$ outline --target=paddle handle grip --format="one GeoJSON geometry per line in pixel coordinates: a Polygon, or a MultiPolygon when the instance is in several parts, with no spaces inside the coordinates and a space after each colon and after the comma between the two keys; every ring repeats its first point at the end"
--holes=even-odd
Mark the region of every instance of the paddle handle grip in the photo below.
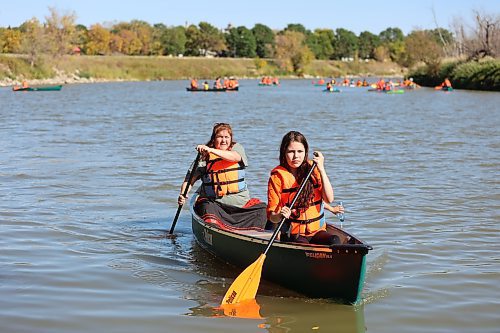
{"type": "MultiPolygon", "coordinates": [[[[188,178],[188,181],[182,195],[185,197],[187,196],[193,177],[201,156],[202,155],[199,151],[198,153],[195,160],[193,164],[193,167],[188,178]]],[[[176,225],[179,216],[183,205],[179,204],[178,208],[170,229],[169,234],[172,234],[176,225]]]]}

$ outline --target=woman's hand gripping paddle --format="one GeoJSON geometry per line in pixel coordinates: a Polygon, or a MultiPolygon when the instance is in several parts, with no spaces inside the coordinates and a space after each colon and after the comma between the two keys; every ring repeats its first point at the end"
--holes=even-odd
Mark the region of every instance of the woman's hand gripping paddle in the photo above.
{"type": "MultiPolygon", "coordinates": [[[[200,159],[201,154],[198,152],[197,156],[193,164],[193,167],[190,173],[186,186],[182,195],[186,197],[192,182],[193,176],[198,165],[198,163],[200,159]]],[[[172,225],[169,232],[170,236],[173,233],[176,223],[182,209],[183,205],[179,204],[178,207],[176,214],[172,223],[172,225]]]]}
{"type": "MultiPolygon", "coordinates": [[[[266,255],[280,230],[286,219],[287,218],[283,217],[271,237],[265,250],[256,261],[246,268],[234,281],[226,293],[221,304],[222,307],[232,304],[239,303],[247,300],[251,300],[255,298],[259,286],[263,264],[265,260],[266,255]]],[[[317,166],[315,162],[313,162],[312,166],[307,175],[302,182],[299,189],[290,206],[290,209],[292,209],[316,166],[317,166]]]]}

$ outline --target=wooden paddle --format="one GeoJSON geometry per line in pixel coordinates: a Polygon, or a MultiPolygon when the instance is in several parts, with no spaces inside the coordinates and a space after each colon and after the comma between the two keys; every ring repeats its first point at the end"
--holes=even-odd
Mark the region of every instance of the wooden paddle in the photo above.
{"type": "MultiPolygon", "coordinates": [[[[283,217],[271,237],[265,250],[256,261],[246,268],[234,281],[226,293],[221,304],[221,308],[225,305],[239,303],[248,300],[254,299],[258,289],[263,265],[266,255],[280,230],[286,219],[287,218],[283,217]]],[[[314,161],[307,175],[302,182],[289,208],[292,209],[311,175],[317,165],[314,161]]]]}
{"type": "MultiPolygon", "coordinates": [[[[198,152],[197,156],[193,164],[193,167],[191,171],[185,188],[183,194],[184,197],[186,197],[190,187],[193,176],[199,162],[201,154],[198,152]]],[[[170,229],[169,234],[171,235],[173,232],[178,218],[182,209],[183,205],[178,205],[178,208],[170,229]]]]}

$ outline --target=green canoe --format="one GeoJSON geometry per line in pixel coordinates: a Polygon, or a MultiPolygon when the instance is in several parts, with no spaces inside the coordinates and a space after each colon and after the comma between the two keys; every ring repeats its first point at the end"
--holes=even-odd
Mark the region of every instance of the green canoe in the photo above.
{"type": "MultiPolygon", "coordinates": [[[[366,268],[366,256],[372,247],[344,230],[329,224],[327,228],[329,232],[339,236],[341,244],[331,246],[294,243],[286,243],[276,240],[270,248],[262,273],[262,278],[309,297],[336,299],[344,303],[353,304],[360,302],[366,268]]],[[[216,221],[209,222],[202,219],[195,211],[193,206],[196,201],[196,195],[191,199],[192,229],[197,242],[205,250],[224,262],[229,263],[240,268],[233,271],[238,272],[255,261],[264,250],[273,232],[254,228],[237,229],[216,221]]]]}
{"type": "Polygon", "coordinates": [[[62,86],[63,85],[52,85],[54,86],[49,86],[31,87],[15,87],[14,86],[13,91],[57,91],[61,90],[62,86]]]}

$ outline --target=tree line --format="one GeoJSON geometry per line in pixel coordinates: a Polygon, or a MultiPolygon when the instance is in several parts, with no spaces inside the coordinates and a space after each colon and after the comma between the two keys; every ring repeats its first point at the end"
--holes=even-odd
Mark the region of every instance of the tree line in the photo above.
{"type": "Polygon", "coordinates": [[[49,14],[43,23],[35,18],[26,21],[18,27],[0,27],[0,53],[25,54],[33,67],[41,56],[46,54],[57,56],[74,53],[76,48],[84,55],[113,55],[118,54],[134,56],[209,56],[239,58],[273,58],[282,70],[300,74],[305,65],[314,59],[356,61],[363,60],[392,61],[406,67],[422,62],[429,66],[438,66],[443,57],[465,57],[469,58],[500,55],[500,21],[498,15],[485,15],[474,11],[476,25],[473,29],[467,28],[459,21],[455,22],[454,31],[442,28],[419,30],[415,30],[406,35],[398,27],[389,27],[377,35],[365,30],[358,35],[344,28],[307,30],[302,24],[289,24],[282,30],[276,31],[263,24],[256,24],[250,29],[244,26],[234,27],[230,25],[225,29],[220,29],[207,22],[185,26],[168,26],[162,23],[152,25],[144,21],[136,20],[108,25],[94,24],[89,27],[76,23],[75,13],[61,14],[54,8],[49,8],[49,14]]]}

